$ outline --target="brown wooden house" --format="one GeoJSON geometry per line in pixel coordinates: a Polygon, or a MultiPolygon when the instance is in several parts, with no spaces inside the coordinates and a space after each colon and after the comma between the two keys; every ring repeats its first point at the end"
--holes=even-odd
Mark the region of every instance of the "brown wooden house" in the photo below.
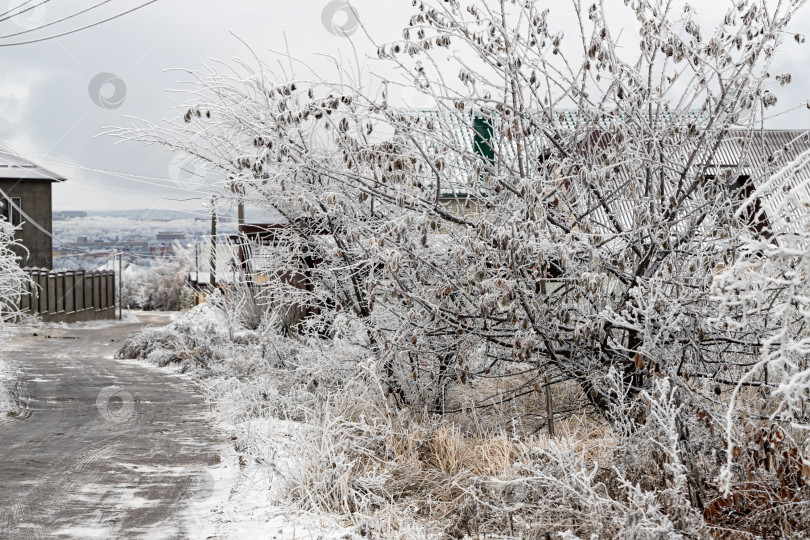
{"type": "Polygon", "coordinates": [[[22,266],[37,267],[51,269],[53,264],[52,255],[53,250],[52,233],[52,185],[56,182],[66,181],[63,177],[45,169],[16,154],[0,149],[0,212],[1,218],[21,228],[16,234],[17,239],[21,241],[23,248],[15,248],[15,252],[20,256],[22,266]]]}

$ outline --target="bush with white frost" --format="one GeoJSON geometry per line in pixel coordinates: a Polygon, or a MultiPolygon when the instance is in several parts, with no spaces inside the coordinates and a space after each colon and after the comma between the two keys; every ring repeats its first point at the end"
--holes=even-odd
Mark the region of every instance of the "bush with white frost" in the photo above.
{"type": "Polygon", "coordinates": [[[30,280],[21,268],[19,258],[12,249],[12,246],[20,246],[19,241],[15,240],[15,227],[0,218],[0,344],[8,338],[12,331],[9,327],[9,323],[16,320],[20,315],[20,304],[21,296],[26,289],[26,285],[30,280]]]}
{"type": "Polygon", "coordinates": [[[772,73],[775,60],[801,3],[741,0],[710,30],[698,26],[691,6],[651,0],[625,2],[626,7],[575,3],[570,12],[579,35],[565,37],[541,2],[419,1],[401,39],[378,47],[378,58],[406,74],[403,83],[436,102],[434,111],[403,110],[389,103],[390,80],[375,95],[338,66],[339,83],[298,79],[264,64],[191,73],[197,84],[179,120],[168,126],[145,124],[117,134],[187,153],[225,178],[220,197],[253,203],[282,217],[260,246],[243,239],[248,278],[212,300],[224,319],[220,330],[198,344],[179,323],[137,347],[161,362],[177,362],[203,376],[214,400],[234,419],[295,419],[299,447],[278,473],[297,508],[340,513],[386,537],[414,526],[455,537],[479,534],[658,537],[795,536],[810,528],[807,448],[808,337],[807,222],[798,189],[773,207],[808,160],[797,154],[805,139],[799,136],[777,150],[765,148],[757,130],[790,75],[772,73]],[[623,48],[606,10],[620,9],[639,23],[638,47],[623,48]],[[764,230],[757,197],[786,229],[764,230]]]}
{"type": "Polygon", "coordinates": [[[122,296],[124,305],[129,309],[139,309],[149,311],[175,311],[179,309],[184,292],[188,275],[188,267],[181,257],[154,260],[148,268],[131,264],[124,269],[122,280],[122,296]]]}
{"type": "MultiPolygon", "coordinates": [[[[8,222],[0,218],[0,346],[14,334],[14,329],[12,325],[22,315],[19,308],[21,296],[28,286],[30,279],[21,269],[19,259],[12,249],[12,246],[19,246],[19,242],[14,239],[16,229],[8,222]]],[[[16,406],[11,397],[11,393],[7,386],[15,381],[0,357],[0,416],[14,410],[16,406]]]]}

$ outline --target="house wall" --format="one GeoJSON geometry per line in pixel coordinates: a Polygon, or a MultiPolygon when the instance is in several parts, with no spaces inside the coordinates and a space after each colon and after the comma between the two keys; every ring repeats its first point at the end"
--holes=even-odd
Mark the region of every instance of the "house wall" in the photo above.
{"type": "MultiPolygon", "coordinates": [[[[0,188],[10,197],[20,197],[22,210],[46,230],[52,231],[52,183],[48,181],[30,180],[5,180],[0,180],[0,188]]],[[[14,249],[21,258],[21,266],[45,268],[52,268],[52,239],[23,218],[22,231],[17,233],[17,238],[21,240],[26,249],[14,249]]]]}

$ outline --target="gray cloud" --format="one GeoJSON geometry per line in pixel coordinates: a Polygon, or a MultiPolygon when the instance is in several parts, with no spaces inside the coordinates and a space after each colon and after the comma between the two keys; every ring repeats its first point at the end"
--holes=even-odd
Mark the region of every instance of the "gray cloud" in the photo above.
{"type": "MultiPolygon", "coordinates": [[[[199,200],[184,203],[168,200],[195,197],[170,179],[171,153],[133,143],[117,144],[111,137],[98,136],[105,128],[131,124],[130,116],[156,122],[174,116],[173,105],[178,96],[166,90],[179,88],[183,76],[170,68],[196,68],[215,59],[247,58],[251,53],[232,33],[246,42],[261,57],[270,58],[269,50],[290,50],[295,55],[316,64],[327,64],[315,54],[342,47],[351,53],[345,38],[332,35],[322,24],[321,13],[328,1],[289,2],[164,0],[109,24],[53,41],[17,47],[0,48],[0,139],[10,142],[14,148],[68,177],[70,181],[56,188],[55,207],[67,209],[146,208],[153,207],[199,209],[199,200]],[[89,97],[89,84],[100,72],[115,75],[126,85],[126,95],[119,107],[100,107],[89,97]],[[165,189],[89,170],[96,169],[164,179],[165,189]],[[82,168],[66,165],[74,162],[82,168]]],[[[367,0],[353,3],[365,22],[388,36],[398,36],[412,9],[409,2],[395,2],[399,7],[367,0]]],[[[60,9],[51,8],[44,15],[47,23],[69,12],[86,7],[82,2],[55,3],[60,9]]],[[[0,36],[15,33],[22,28],[12,20],[0,23],[0,36]]],[[[139,4],[139,0],[126,0],[110,3],[119,10],[139,4]]],[[[48,31],[5,39],[0,42],[45,35],[48,31]]],[[[85,22],[111,14],[111,11],[80,19],[85,22]]],[[[100,89],[102,93],[115,91],[110,85],[100,89]]]]}
{"type": "MultiPolygon", "coordinates": [[[[230,33],[236,34],[263,58],[271,58],[270,50],[281,51],[286,49],[319,69],[327,69],[330,63],[317,53],[341,51],[348,57],[354,53],[344,37],[337,36],[323,25],[322,12],[331,0],[305,0],[301,2],[261,2],[246,0],[219,2],[207,0],[162,0],[138,12],[108,24],[50,42],[0,49],[0,138],[31,157],[51,156],[55,161],[42,162],[70,179],[56,188],[55,206],[59,209],[156,208],[179,208],[197,211],[201,201],[178,202],[167,199],[182,199],[195,196],[169,177],[173,155],[159,149],[132,143],[116,144],[112,138],[96,136],[108,127],[130,124],[129,115],[155,122],[174,116],[173,105],[178,96],[165,91],[179,86],[183,76],[168,68],[195,68],[214,59],[248,58],[251,52],[230,33]],[[121,78],[126,87],[126,96],[118,108],[98,107],[87,92],[91,81],[98,73],[109,73],[121,78]],[[118,171],[133,175],[163,178],[166,189],[90,170],[118,171]]],[[[413,10],[410,0],[357,0],[352,3],[360,19],[379,41],[398,39],[413,10]]],[[[807,64],[810,47],[790,41],[775,68],[776,72],[793,71],[793,85],[777,89],[781,107],[810,98],[810,81],[801,68],[807,64]]],[[[810,111],[803,109],[776,119],[771,126],[810,127],[810,111]]],[[[46,22],[87,5],[81,1],[58,2],[43,15],[46,22]]],[[[360,44],[361,55],[374,55],[374,49],[358,29],[352,37],[360,44]]],[[[0,36],[19,31],[23,27],[11,21],[0,22],[0,36]]],[[[110,3],[114,11],[137,5],[139,0],[125,0],[110,3]]],[[[806,14],[794,23],[797,29],[810,28],[810,17],[806,14]]],[[[101,18],[112,11],[85,18],[81,21],[101,18]]],[[[32,33],[1,41],[37,36],[32,33]]],[[[345,25],[347,21],[335,20],[334,25],[345,25]]]]}

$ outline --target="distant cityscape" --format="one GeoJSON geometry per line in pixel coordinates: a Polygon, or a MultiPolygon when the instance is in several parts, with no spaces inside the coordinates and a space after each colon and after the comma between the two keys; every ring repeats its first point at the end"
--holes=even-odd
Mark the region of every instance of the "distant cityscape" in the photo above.
{"type": "MultiPolygon", "coordinates": [[[[175,254],[175,246],[179,244],[188,250],[199,250],[201,256],[210,250],[211,218],[204,214],[173,211],[139,210],[115,211],[93,211],[61,210],[53,212],[53,266],[57,269],[97,268],[108,264],[114,254],[121,253],[127,263],[148,267],[152,262],[175,254]]],[[[217,234],[220,244],[225,243],[228,237],[236,233],[236,216],[227,209],[217,215],[217,234]]],[[[264,222],[273,218],[254,210],[247,213],[247,221],[264,222]]]]}
{"type": "Polygon", "coordinates": [[[132,255],[168,256],[174,253],[174,242],[182,242],[186,240],[186,233],[179,231],[160,231],[155,236],[155,241],[150,241],[129,239],[125,236],[120,240],[107,241],[98,239],[92,240],[87,236],[78,236],[75,242],[66,242],[60,249],[54,248],[54,258],[61,257],[73,254],[85,254],[91,252],[97,257],[109,257],[114,253],[121,252],[132,255]]]}
{"type": "MultiPolygon", "coordinates": [[[[61,269],[91,268],[104,266],[116,254],[122,254],[126,262],[148,267],[155,260],[174,255],[177,243],[187,248],[210,243],[210,218],[182,216],[153,216],[144,217],[145,213],[123,216],[101,216],[81,211],[59,211],[53,213],[53,229],[54,233],[53,256],[54,268],[61,269]]],[[[219,221],[219,234],[230,234],[230,215],[219,221]]]]}

